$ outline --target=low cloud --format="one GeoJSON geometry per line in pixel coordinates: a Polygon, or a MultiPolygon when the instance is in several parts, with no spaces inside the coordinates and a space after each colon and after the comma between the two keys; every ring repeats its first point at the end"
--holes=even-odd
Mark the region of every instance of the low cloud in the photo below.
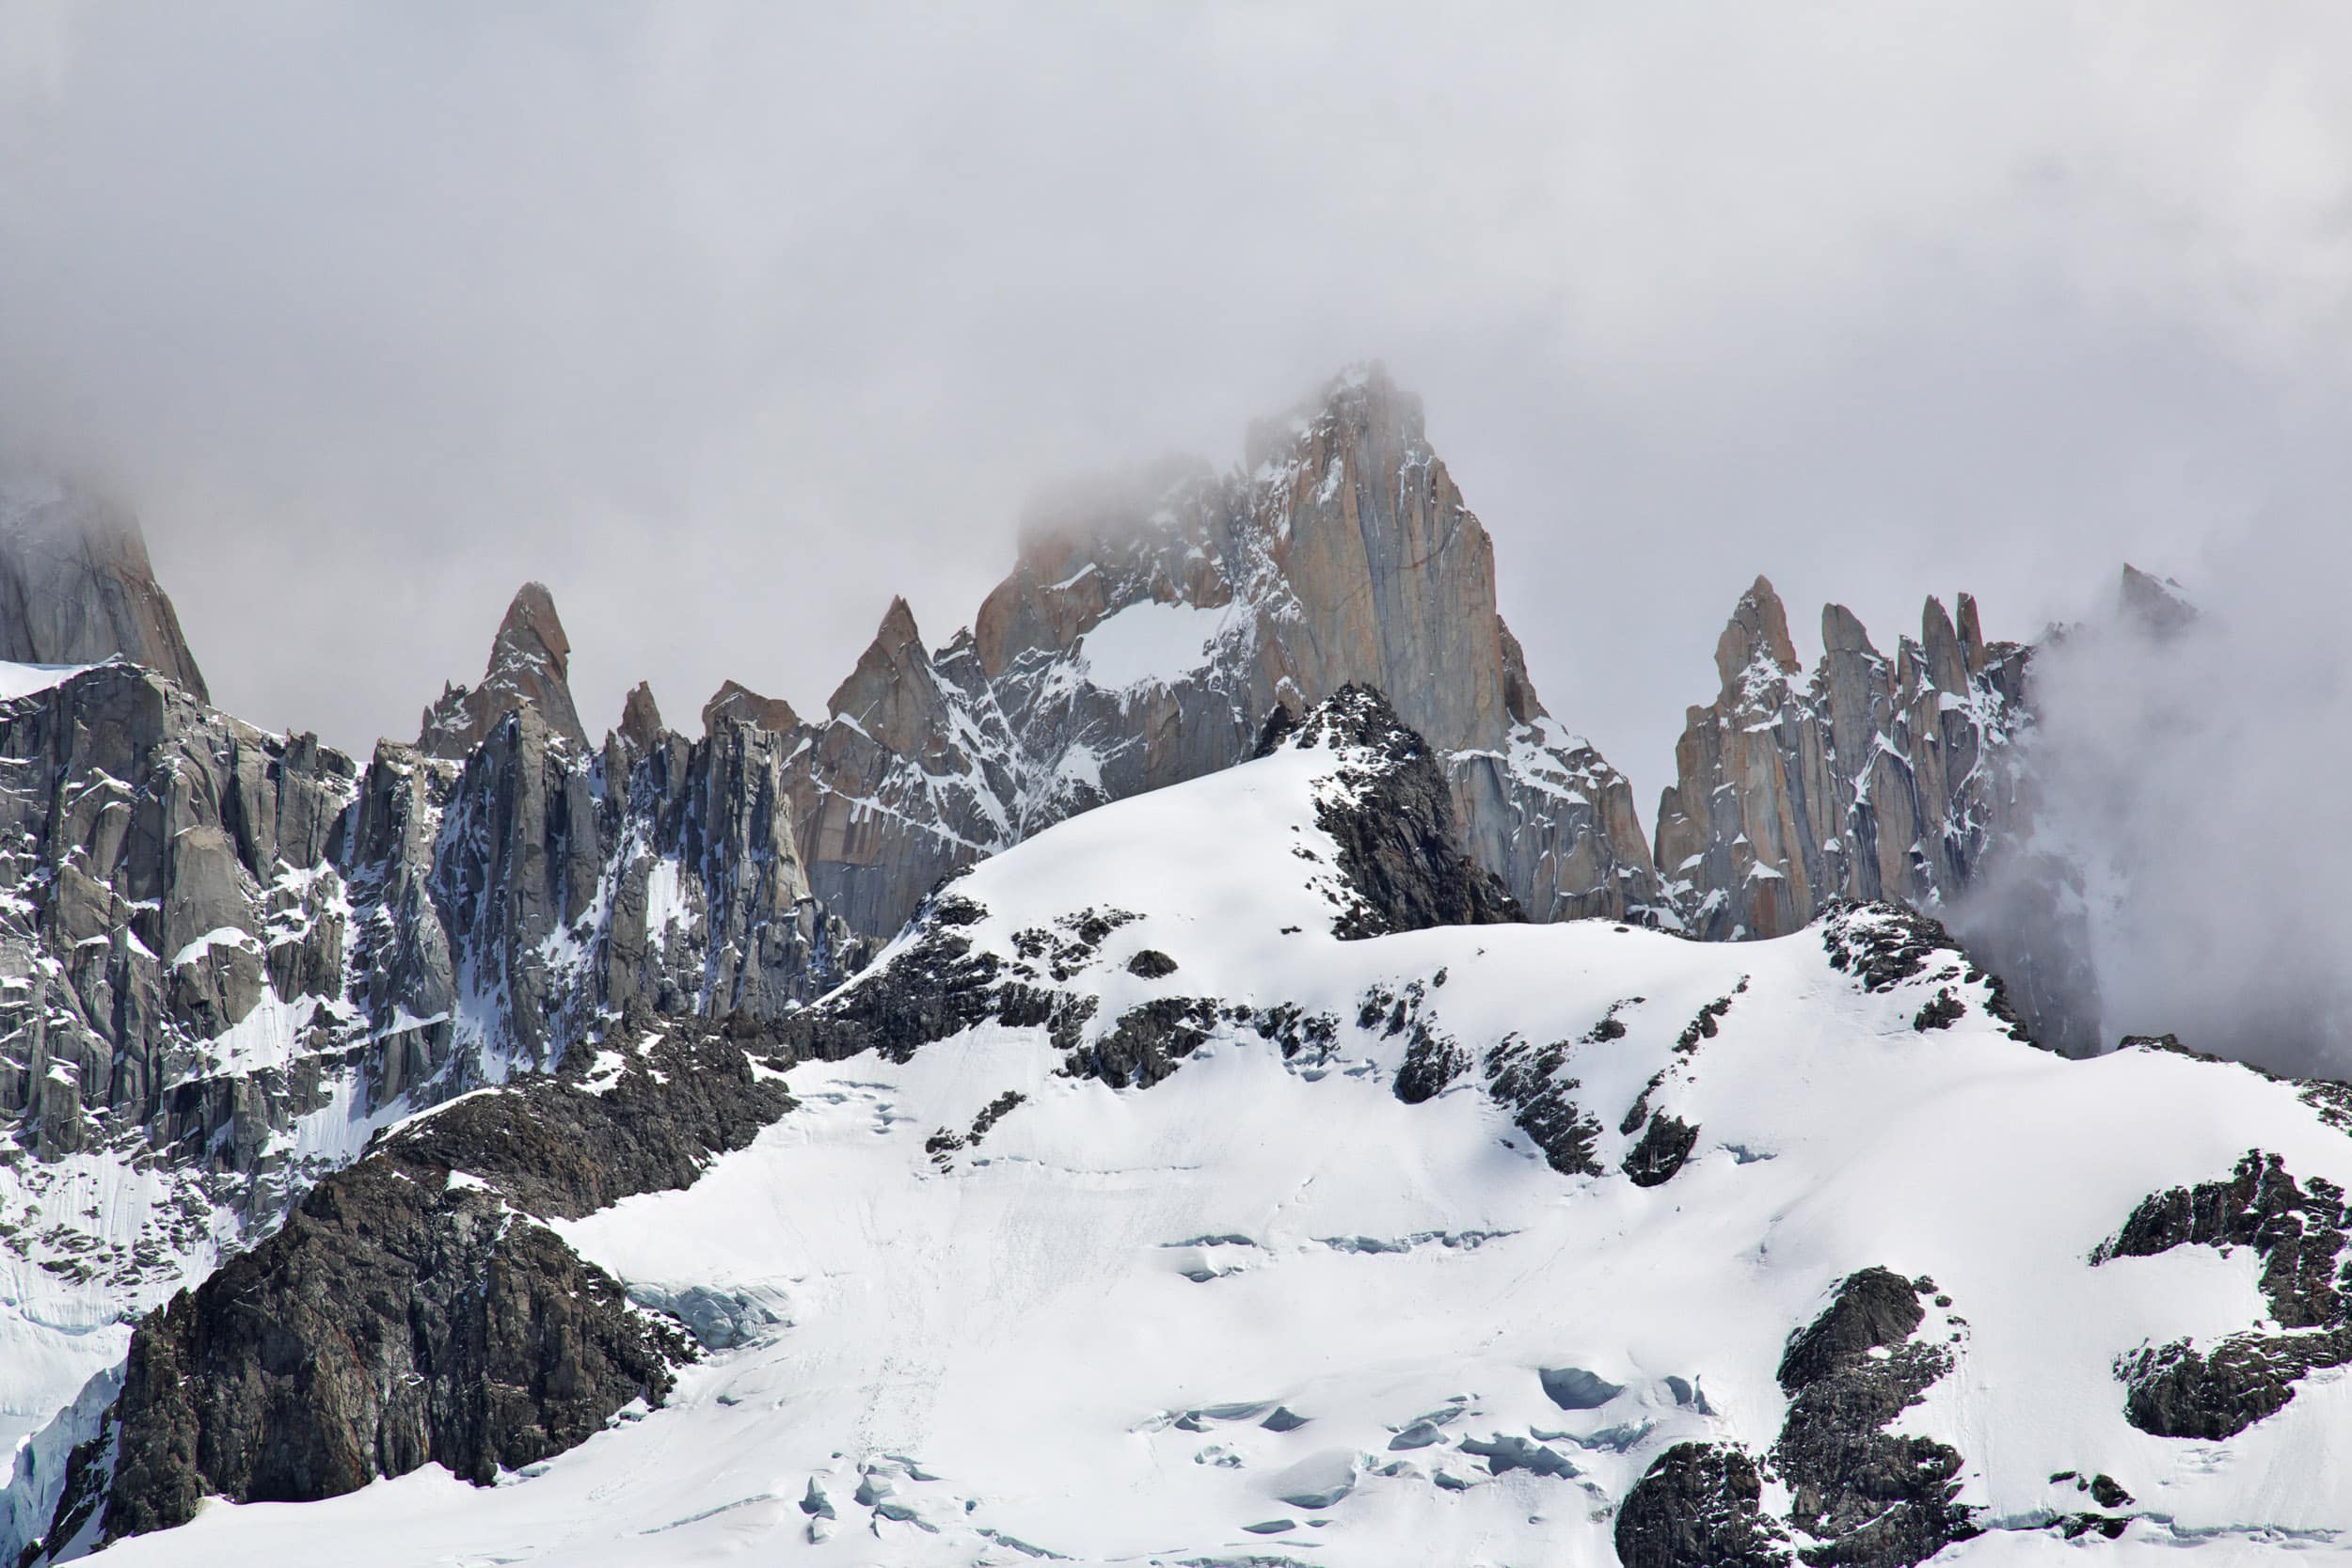
{"type": "Polygon", "coordinates": [[[2224,1033],[2282,1061],[2322,1049],[2264,999],[2327,990],[2344,936],[2328,782],[2343,776],[2333,626],[2313,604],[2324,507],[2352,411],[2352,16],[2344,7],[1994,3],[1670,11],[1586,6],[1006,7],[880,18],[861,8],[340,5],[0,2],[0,451],[90,475],[135,505],[217,697],[236,712],[356,748],[406,734],[444,677],[474,678],[506,597],[527,577],[551,584],[571,630],[582,717],[600,729],[641,676],[681,716],[727,676],[815,710],[899,593],[941,641],[1009,565],[1022,501],[1054,478],[1182,449],[1230,463],[1250,418],[1285,406],[1343,362],[1377,356],[1425,400],[1432,437],[1497,541],[1501,597],[1549,705],[1656,796],[1725,612],[1759,570],[1797,606],[1838,600],[1879,627],[1908,625],[1925,590],[1974,589],[1994,637],[2028,637],[2130,559],[2197,582],[2217,628],[2153,662],[2078,648],[2047,660],[2053,829],[2079,834],[2097,867],[2113,1022],[2224,1033]],[[2225,959],[2271,985],[2200,986],[2225,959]]]}
{"type": "Polygon", "coordinates": [[[2320,526],[2342,507],[2294,520],[2272,516],[2235,531],[2209,554],[2192,586],[2195,616],[2169,628],[2111,606],[2039,651],[2033,675],[2040,721],[2026,750],[2038,807],[2032,851],[1961,909],[1957,924],[2056,963],[2078,952],[2089,963],[2070,987],[2076,1009],[2097,1019],[2101,1044],[2126,1034],[2177,1033],[2185,1043],[2289,1073],[2352,1073],[2352,839],[2346,831],[2344,781],[2352,777],[2352,641],[2344,634],[2344,591],[2352,578],[2352,548],[2342,527],[2320,526]]]}

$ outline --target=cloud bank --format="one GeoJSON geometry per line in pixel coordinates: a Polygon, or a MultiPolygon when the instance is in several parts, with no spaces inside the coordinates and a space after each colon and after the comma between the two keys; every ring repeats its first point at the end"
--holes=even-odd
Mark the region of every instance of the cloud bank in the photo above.
{"type": "Polygon", "coordinates": [[[2311,907],[2275,942],[2164,923],[2158,911],[2349,881],[2326,855],[2337,680],[2308,658],[2340,640],[2324,602],[2278,604],[2338,563],[2305,559],[2341,526],[2343,431],[2352,427],[2352,13],[2340,7],[1982,3],[1741,8],[994,5],[983,14],[761,5],[142,5],[0,0],[0,449],[90,475],[135,504],[219,700],[235,711],[355,747],[408,734],[443,676],[471,679],[515,584],[550,582],[571,628],[582,715],[600,729],[642,676],[682,721],[727,676],[816,709],[898,593],[943,641],[1007,566],[1024,500],[1062,475],[1184,449],[1230,462],[1249,418],[1286,404],[1343,361],[1377,356],[1426,399],[1433,437],[1498,541],[1502,601],[1548,702],[1656,798],[1686,704],[1711,692],[1713,638],[1744,583],[1766,570],[1798,608],[1841,600],[1887,637],[1931,590],[1977,592],[1994,636],[2029,636],[2136,562],[2191,579],[2254,631],[2214,632],[2153,687],[2090,659],[2052,661],[2052,764],[2106,826],[2137,902],[2111,930],[2152,1012],[2190,1008],[2187,953],[2321,978],[2346,932],[2311,907]],[[2226,842],[2168,845],[2163,825],[2192,802],[2233,824],[2226,842]],[[2134,761],[2115,800],[2108,749],[2134,761]]]}

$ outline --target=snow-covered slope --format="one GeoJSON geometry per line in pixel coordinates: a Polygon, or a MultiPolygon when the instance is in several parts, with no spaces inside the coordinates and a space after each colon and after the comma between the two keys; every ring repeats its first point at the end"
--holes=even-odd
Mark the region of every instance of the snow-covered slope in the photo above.
{"type": "Polygon", "coordinates": [[[213,1503],[190,1526],[113,1546],[121,1564],[800,1561],[850,1563],[1454,1563],[1774,1561],[1800,1546],[1850,1561],[2050,1561],[2084,1549],[2115,1560],[2243,1561],[2291,1546],[2331,1560],[2352,1536],[2344,1313],[2335,1289],[2352,1149],[2327,1092],[2156,1047],[2071,1062],[2019,1040],[1992,987],[1914,916],[1866,905],[1776,941],[1708,945],[1600,921],[1334,934],[1385,924],[1362,813],[1392,815],[1395,760],[1359,730],[1317,725],[1261,761],[1077,816],[980,865],[945,890],[877,965],[813,1010],[789,1112],[685,1190],[641,1195],[556,1228],[644,1301],[729,1303],[712,1350],[657,1411],[628,1410],[580,1448],[477,1490],[432,1465],[323,1503],[213,1503]],[[2143,1350],[2247,1334],[2228,1377],[2143,1350]]]}

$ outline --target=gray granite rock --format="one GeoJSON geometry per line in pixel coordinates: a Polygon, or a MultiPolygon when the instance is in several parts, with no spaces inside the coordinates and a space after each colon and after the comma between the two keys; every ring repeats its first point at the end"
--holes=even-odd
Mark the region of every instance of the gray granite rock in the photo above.
{"type": "Polygon", "coordinates": [[[480,745],[501,720],[527,705],[536,708],[545,723],[563,743],[584,754],[590,746],[567,687],[570,645],[548,588],[531,581],[516,592],[498,629],[482,683],[471,688],[453,684],[425,710],[417,745],[425,754],[446,760],[463,759],[480,745]]]}
{"type": "Polygon", "coordinates": [[[204,701],[207,689],[181,629],[172,603],[154,577],[138,523],[131,514],[92,495],[43,476],[0,477],[0,660],[44,664],[89,664],[116,657],[151,669],[204,701]]]}

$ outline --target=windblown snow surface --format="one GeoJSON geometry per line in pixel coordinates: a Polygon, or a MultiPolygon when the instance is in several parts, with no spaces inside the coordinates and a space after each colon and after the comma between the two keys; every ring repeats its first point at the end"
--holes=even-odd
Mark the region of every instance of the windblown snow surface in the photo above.
{"type": "MultiPolygon", "coordinates": [[[[1874,1265],[1935,1282],[1922,1337],[1948,1346],[1954,1365],[1894,1426],[1953,1446],[1980,1534],[1939,1561],[2241,1561],[2290,1550],[2335,1560],[2352,1536],[2352,1396],[2340,1370],[2307,1375],[2284,1409],[2223,1442],[2154,1438],[2125,1422],[2118,1356],[2188,1336],[2204,1344],[2265,1319],[2254,1253],[2196,1246],[2093,1265],[2090,1255],[2152,1192],[2225,1178],[2249,1148],[2279,1154],[2295,1176],[2352,1185],[2352,1144],[2280,1081],[2153,1049],[2070,1062],[2012,1038],[1953,954],[1880,992],[1830,963],[1821,927],[1776,942],[1704,945],[1606,923],[1447,928],[1343,942],[1330,935],[1337,851],[1312,807],[1342,788],[1328,752],[1289,752],[1073,819],[976,868],[953,889],[988,912],[960,934],[1013,962],[1017,939],[1087,910],[1126,920],[1074,959],[1067,989],[1101,997],[1093,1032],[1140,1002],[1179,996],[1330,1017],[1328,1039],[1284,1052],[1232,1022],[1150,1088],[1065,1075],[1045,1030],[982,1024],[893,1063],[869,1055],[791,1070],[800,1108],[685,1191],[637,1197],[561,1229],[572,1244],[653,1299],[700,1287],[742,1298],[773,1321],[685,1371],[671,1401],[492,1489],[472,1489],[435,1466],[321,1504],[211,1504],[191,1526],[112,1547],[109,1564],[223,1564],[1089,1563],[1610,1564],[1618,1502],[1668,1446],[1693,1439],[1770,1449],[1788,1408],[1775,1368],[1844,1276],[1874,1265]],[[1561,1175],[1487,1090],[1483,1062],[1514,1040],[1562,1043],[1601,1175],[1561,1175]],[[1700,1129],[1687,1164],[1649,1188],[1622,1175],[1625,1115],[1651,1084],[1649,1104],[1700,1129]],[[2089,1506],[2071,1473],[2111,1477],[2133,1496],[2122,1538],[2062,1541],[2050,1523],[2089,1506]],[[1420,1104],[1393,1086],[1415,1037],[1458,1045],[1468,1070],[1420,1104]],[[1573,1369],[1593,1406],[1563,1409],[1539,1374],[1573,1369]],[[1946,989],[1966,1008],[1947,1028],[1917,1028],[1922,1007],[1946,989]],[[973,1123],[1010,1090],[1024,1097],[974,1139],[973,1123]],[[1507,1467],[1497,1449],[1556,1459],[1507,1467]]],[[[1789,1494],[1768,1481],[1764,1511],[1786,1514],[1789,1494]]],[[[910,931],[857,986],[911,950],[910,931]]]]}
{"type": "Polygon", "coordinates": [[[0,661],[0,701],[11,701],[52,689],[93,666],[62,664],[43,664],[0,661]]]}

